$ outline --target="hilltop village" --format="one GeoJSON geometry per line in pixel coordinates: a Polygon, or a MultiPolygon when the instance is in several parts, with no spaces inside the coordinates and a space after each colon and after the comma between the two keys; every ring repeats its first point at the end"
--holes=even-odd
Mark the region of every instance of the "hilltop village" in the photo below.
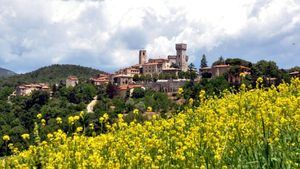
{"type": "MultiPolygon", "coordinates": [[[[192,79],[182,76],[182,73],[187,72],[194,71],[196,74],[193,80],[199,81],[203,78],[213,78],[227,74],[227,80],[230,84],[239,85],[241,82],[241,76],[251,75],[251,68],[243,65],[242,63],[231,65],[221,61],[221,62],[210,67],[205,66],[198,69],[198,71],[193,67],[188,64],[189,58],[187,54],[187,44],[179,43],[175,45],[176,54],[167,55],[165,58],[148,58],[147,51],[143,49],[138,51],[138,56],[139,60],[138,64],[119,69],[114,74],[98,74],[97,76],[89,78],[89,82],[97,86],[106,85],[110,83],[116,86],[119,94],[124,95],[129,90],[136,88],[146,88],[167,93],[172,93],[177,92],[179,87],[183,86],[186,82],[192,79]],[[234,72],[230,71],[234,68],[234,72]]],[[[30,95],[34,90],[47,91],[51,94],[52,92],[50,86],[45,83],[38,83],[36,84],[25,84],[17,86],[13,95],[19,95],[23,96],[30,95]]],[[[79,79],[75,76],[70,75],[65,81],[66,87],[74,87],[79,83],[79,79]]],[[[267,77],[268,82],[271,84],[275,83],[276,78],[272,77],[267,77]]],[[[299,71],[295,71],[288,74],[295,77],[299,76],[299,71]]]]}
{"type": "MultiPolygon", "coordinates": [[[[255,83],[259,81],[263,88],[286,82],[291,82],[291,77],[299,77],[299,66],[288,70],[279,69],[275,62],[262,60],[254,63],[238,58],[229,58],[225,59],[221,57],[208,67],[205,54],[203,55],[198,70],[189,60],[187,44],[180,43],[175,45],[174,54],[158,58],[152,56],[148,57],[148,53],[144,49],[137,51],[136,55],[138,62],[134,65],[122,68],[113,73],[106,73],[102,71],[74,65],[53,65],[27,74],[24,79],[15,80],[13,85],[2,87],[0,91],[0,136],[8,135],[20,151],[36,144],[35,134],[39,131],[41,141],[50,139],[48,133],[54,133],[59,129],[73,136],[83,132],[85,136],[100,135],[109,131],[109,126],[118,126],[118,121],[123,121],[127,124],[138,123],[144,124],[150,120],[150,125],[154,118],[169,120],[174,117],[181,117],[180,112],[185,112],[191,108],[197,110],[206,98],[218,98],[215,103],[220,107],[225,106],[219,104],[219,100],[224,99],[229,102],[225,95],[229,92],[235,93],[242,89],[251,92],[254,87],[261,88],[255,83]],[[24,133],[28,133],[30,140],[22,138],[24,133]]],[[[14,154],[14,152],[7,149],[7,145],[0,143],[0,157],[14,154]]],[[[238,106],[240,95],[229,94],[235,98],[238,106]]],[[[218,117],[220,113],[217,109],[211,111],[218,117]]],[[[255,103],[257,97],[252,97],[255,103]]],[[[227,107],[230,112],[232,107],[227,107]]],[[[272,87],[271,91],[277,89],[272,87]]],[[[270,91],[264,89],[260,91],[270,91]]],[[[245,98],[250,95],[245,94],[245,98]]],[[[248,99],[244,99],[245,104],[248,99]]],[[[213,123],[215,118],[211,118],[213,123]]]]}

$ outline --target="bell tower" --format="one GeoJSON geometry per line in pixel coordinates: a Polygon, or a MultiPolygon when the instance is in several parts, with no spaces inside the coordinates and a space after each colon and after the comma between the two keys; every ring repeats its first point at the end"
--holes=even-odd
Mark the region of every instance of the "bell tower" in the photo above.
{"type": "Polygon", "coordinates": [[[145,64],[147,59],[147,55],[146,50],[140,50],[139,53],[139,64],[145,64]]]}

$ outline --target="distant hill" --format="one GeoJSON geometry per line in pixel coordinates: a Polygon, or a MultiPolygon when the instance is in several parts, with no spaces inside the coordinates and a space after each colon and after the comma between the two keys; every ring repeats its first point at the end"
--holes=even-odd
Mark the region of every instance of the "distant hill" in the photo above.
{"type": "Polygon", "coordinates": [[[0,80],[0,86],[9,86],[14,87],[20,84],[27,83],[48,83],[53,84],[58,83],[62,80],[65,80],[68,76],[73,75],[78,77],[79,79],[86,80],[93,76],[94,76],[100,73],[105,73],[105,72],[91,68],[75,65],[59,65],[55,64],[57,65],[46,66],[32,72],[16,75],[6,78],[0,80]]]}
{"type": "Polygon", "coordinates": [[[0,68],[0,78],[12,76],[17,74],[16,73],[12,71],[2,68],[0,68]]]}

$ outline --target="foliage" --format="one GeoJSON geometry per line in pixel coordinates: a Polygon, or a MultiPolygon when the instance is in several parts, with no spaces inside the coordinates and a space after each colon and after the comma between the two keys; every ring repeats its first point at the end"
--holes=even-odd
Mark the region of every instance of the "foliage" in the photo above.
{"type": "Polygon", "coordinates": [[[252,63],[248,61],[238,58],[229,58],[225,60],[225,64],[228,64],[232,66],[234,65],[241,66],[245,66],[250,68],[252,67],[252,63]]]}
{"type": "Polygon", "coordinates": [[[213,62],[212,66],[221,65],[225,64],[225,61],[223,57],[221,55],[217,61],[213,62]]]}
{"type": "Polygon", "coordinates": [[[90,78],[91,77],[104,72],[99,70],[94,69],[81,66],[73,65],[50,65],[52,66],[47,66],[34,71],[29,73],[21,74],[2,79],[0,81],[0,86],[7,86],[14,87],[17,85],[25,83],[48,83],[53,84],[58,83],[61,81],[65,81],[68,76],[72,75],[76,76],[80,79],[86,80],[90,78]]]}
{"type": "Polygon", "coordinates": [[[192,63],[188,66],[188,70],[187,75],[190,80],[190,81],[194,81],[195,80],[197,76],[196,69],[193,63],[192,63]]]}
{"type": "Polygon", "coordinates": [[[268,77],[278,77],[279,72],[279,68],[278,67],[274,61],[270,61],[260,60],[262,61],[258,61],[255,65],[254,63],[252,74],[253,73],[254,76],[259,77],[263,76],[268,77]]]}
{"type": "Polygon", "coordinates": [[[109,83],[106,88],[106,92],[108,96],[108,97],[112,99],[113,97],[117,95],[117,87],[114,85],[110,83],[109,83]]]}
{"type": "Polygon", "coordinates": [[[201,59],[200,68],[203,68],[208,66],[207,63],[206,55],[204,54],[203,54],[201,59]]]}
{"type": "MultiPolygon", "coordinates": [[[[69,125],[76,128],[77,132],[70,136],[61,130],[49,133],[45,141],[37,141],[36,146],[30,146],[28,150],[22,152],[14,151],[15,155],[1,160],[2,165],[6,168],[131,168],[299,168],[300,164],[299,158],[300,146],[300,127],[299,123],[300,117],[300,79],[295,79],[289,84],[283,84],[267,89],[262,88],[261,83],[263,79],[259,78],[255,89],[248,91],[242,86],[241,92],[235,94],[228,92],[221,93],[225,96],[220,99],[211,97],[205,98],[203,90],[199,94],[200,106],[196,107],[191,106],[187,107],[183,111],[169,119],[164,119],[156,116],[151,120],[139,125],[135,122],[125,123],[123,115],[119,113],[116,123],[112,124],[107,115],[103,115],[100,120],[94,123],[107,129],[107,133],[92,137],[84,136],[88,131],[93,132],[93,127],[75,125],[79,122],[84,120],[85,116],[72,117],[74,123],[69,125]]],[[[38,127],[36,133],[42,132],[44,128],[38,127]]],[[[11,139],[5,143],[12,143],[11,139]]],[[[15,148],[11,146],[12,151],[15,148]]]]}
{"type": "Polygon", "coordinates": [[[141,88],[135,88],[132,93],[132,97],[137,99],[138,98],[143,98],[145,95],[145,90],[141,88]]]}
{"type": "Polygon", "coordinates": [[[289,72],[290,73],[296,71],[300,72],[300,66],[297,66],[293,67],[288,70],[289,72]]]}

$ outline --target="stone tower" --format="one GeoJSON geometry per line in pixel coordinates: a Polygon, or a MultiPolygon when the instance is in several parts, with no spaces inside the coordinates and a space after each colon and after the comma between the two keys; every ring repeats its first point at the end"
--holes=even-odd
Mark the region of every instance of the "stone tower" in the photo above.
{"type": "Polygon", "coordinates": [[[139,64],[145,64],[147,59],[147,55],[146,50],[140,50],[139,53],[139,64]]]}
{"type": "Polygon", "coordinates": [[[188,56],[186,55],[187,45],[188,44],[180,43],[178,44],[176,44],[176,52],[177,50],[176,57],[176,63],[182,71],[186,71],[188,70],[188,66],[187,64],[188,60],[188,56]]]}

